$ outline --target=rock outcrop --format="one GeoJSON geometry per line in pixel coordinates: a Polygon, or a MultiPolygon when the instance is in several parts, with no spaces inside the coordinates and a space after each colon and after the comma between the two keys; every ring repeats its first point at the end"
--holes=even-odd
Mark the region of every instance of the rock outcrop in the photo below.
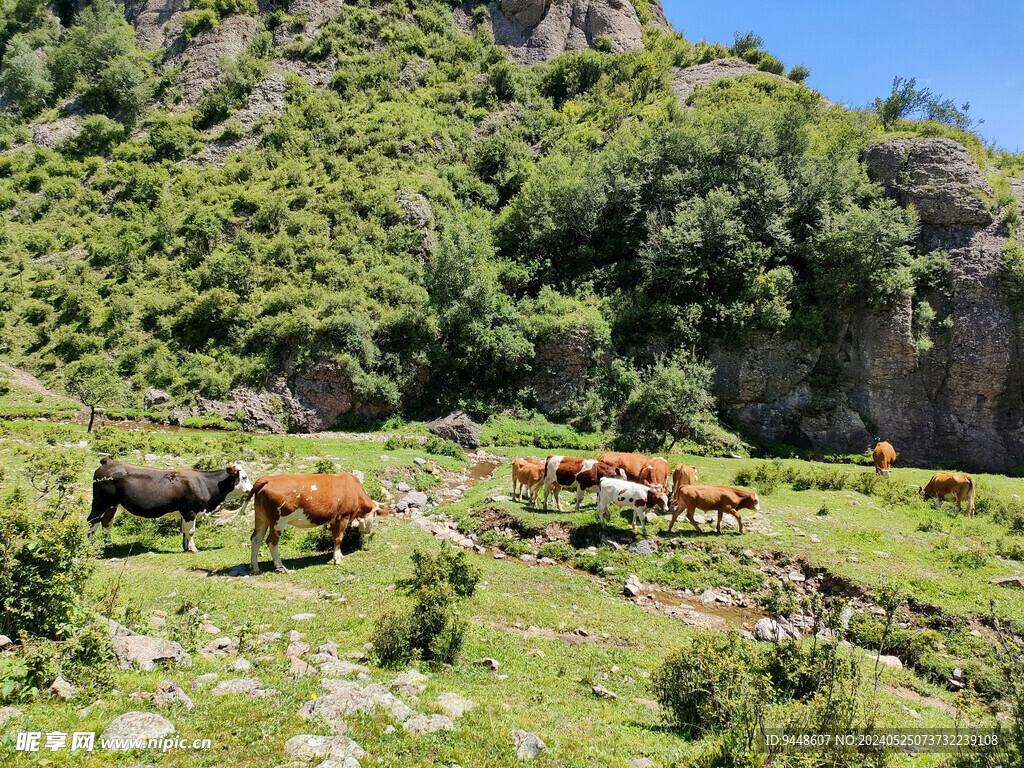
{"type": "MultiPolygon", "coordinates": [[[[641,30],[642,24],[630,0],[492,0],[488,6],[490,27],[496,43],[507,48],[512,59],[520,63],[531,64],[547,60],[567,51],[583,50],[594,47],[595,39],[603,36],[609,40],[612,52],[620,52],[642,48],[641,30]]],[[[659,0],[651,0],[653,22],[668,26],[659,0]]],[[[470,6],[463,9],[468,15],[473,10],[470,6]]]]}
{"type": "Polygon", "coordinates": [[[861,453],[879,436],[894,444],[904,464],[934,464],[1002,471],[1024,464],[1024,365],[1021,330],[1010,314],[999,272],[1005,238],[1004,228],[989,204],[993,192],[968,150],[950,139],[897,139],[868,148],[862,155],[869,175],[894,199],[917,210],[921,223],[916,245],[920,253],[943,250],[949,255],[948,296],[934,297],[933,307],[940,315],[932,334],[933,348],[921,353],[915,347],[911,324],[911,298],[882,311],[860,311],[845,318],[835,340],[819,349],[809,349],[799,342],[761,336],[751,337],[743,349],[718,349],[713,355],[716,389],[728,419],[762,438],[861,453]],[[813,390],[812,381],[825,373],[833,382],[826,392],[813,390]]]}
{"type": "Polygon", "coordinates": [[[439,419],[427,423],[426,428],[433,434],[444,439],[452,441],[465,448],[477,448],[480,444],[480,440],[482,433],[482,426],[474,421],[463,411],[457,411],[439,419]]]}
{"type": "MultiPolygon", "coordinates": [[[[792,85],[794,82],[783,76],[759,70],[755,65],[735,59],[726,58],[675,70],[671,89],[684,107],[688,98],[696,87],[703,86],[724,78],[734,78],[752,74],[759,74],[792,85]]],[[[821,96],[822,104],[831,105],[830,101],[821,96]]]]}

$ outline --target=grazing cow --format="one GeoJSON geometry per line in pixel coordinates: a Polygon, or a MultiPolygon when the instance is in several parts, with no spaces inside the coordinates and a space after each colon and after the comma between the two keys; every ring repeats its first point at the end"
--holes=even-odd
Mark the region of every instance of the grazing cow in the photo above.
{"type": "Polygon", "coordinates": [[[954,501],[957,514],[961,512],[961,503],[968,502],[968,516],[973,518],[975,511],[975,482],[971,476],[964,474],[940,472],[935,474],[924,487],[919,489],[921,494],[933,500],[937,510],[944,500],[954,501]]]}
{"type": "Polygon", "coordinates": [[[896,454],[892,444],[882,441],[876,444],[872,454],[876,474],[889,475],[891,470],[890,468],[896,459],[896,454]]]}
{"type": "Polygon", "coordinates": [[[673,480],[671,496],[671,506],[677,508],[679,504],[678,497],[678,493],[680,488],[687,485],[696,485],[698,477],[696,469],[692,465],[685,463],[679,463],[673,471],[673,480]]]}
{"type": "Polygon", "coordinates": [[[309,529],[330,523],[334,544],[334,562],[341,565],[342,559],[340,548],[345,529],[350,526],[358,527],[362,534],[369,535],[376,514],[388,514],[377,502],[371,499],[355,476],[347,473],[332,474],[284,475],[266,476],[259,479],[243,502],[238,514],[243,511],[250,498],[254,498],[255,518],[254,531],[251,538],[251,558],[250,573],[259,575],[258,552],[266,535],[276,572],[291,573],[281,562],[278,544],[282,533],[287,525],[302,529],[309,529]]]}
{"type": "Polygon", "coordinates": [[[667,460],[661,457],[656,457],[651,459],[642,469],[639,476],[639,482],[650,487],[666,490],[671,468],[667,460]]]}
{"type": "Polygon", "coordinates": [[[94,472],[92,508],[88,518],[90,526],[89,538],[91,542],[101,524],[108,539],[110,526],[119,505],[135,516],[153,519],[177,512],[181,517],[182,545],[184,551],[198,552],[193,539],[198,516],[211,513],[229,497],[248,493],[253,487],[244,468],[237,463],[220,470],[166,470],[136,466],[103,457],[100,467],[94,472]]]}
{"type": "Polygon", "coordinates": [[[523,457],[514,459],[512,467],[512,494],[515,499],[522,501],[522,493],[525,488],[529,500],[536,505],[536,500],[543,482],[545,466],[542,460],[529,457],[523,457]]]}
{"type": "Polygon", "coordinates": [[[546,512],[549,492],[553,491],[557,510],[561,511],[559,494],[561,489],[576,489],[576,509],[578,513],[584,492],[595,490],[602,479],[617,476],[617,470],[612,466],[593,459],[559,456],[547,456],[543,483],[544,491],[544,508],[546,512]]]}
{"type": "Polygon", "coordinates": [[[633,482],[641,482],[640,477],[641,473],[651,460],[648,456],[636,453],[607,452],[600,455],[597,460],[620,470],[622,477],[633,482]]]}
{"type": "Polygon", "coordinates": [[[598,488],[597,495],[598,517],[602,528],[605,523],[605,519],[609,506],[633,507],[633,516],[631,524],[635,529],[638,517],[642,526],[643,534],[646,538],[646,510],[653,509],[668,511],[668,498],[666,493],[649,487],[645,485],[614,477],[601,479],[598,488]]]}
{"type": "Polygon", "coordinates": [[[717,522],[716,531],[720,534],[723,514],[730,514],[737,520],[741,535],[743,531],[742,521],[738,513],[742,509],[760,510],[757,493],[725,486],[703,485],[688,485],[680,488],[677,495],[678,505],[672,516],[668,529],[670,531],[681,510],[686,508],[686,518],[699,533],[701,529],[693,517],[695,509],[717,512],[717,522]]]}

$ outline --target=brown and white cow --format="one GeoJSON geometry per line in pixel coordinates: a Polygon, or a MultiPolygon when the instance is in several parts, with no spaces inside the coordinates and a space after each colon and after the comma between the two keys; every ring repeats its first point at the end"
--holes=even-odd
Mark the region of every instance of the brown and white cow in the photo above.
{"type": "Polygon", "coordinates": [[[520,457],[513,460],[512,471],[512,495],[514,499],[522,501],[522,493],[525,488],[529,500],[535,504],[543,483],[545,467],[544,461],[531,457],[520,457]]]}
{"type": "Polygon", "coordinates": [[[576,490],[576,511],[579,512],[583,494],[587,492],[595,491],[602,479],[617,476],[618,472],[615,467],[597,460],[562,456],[547,456],[543,481],[544,493],[544,508],[546,512],[549,493],[553,491],[557,510],[561,511],[559,493],[563,488],[576,490]]]}
{"type": "Polygon", "coordinates": [[[671,507],[678,508],[678,500],[677,495],[680,488],[687,485],[696,485],[698,477],[695,467],[686,463],[680,463],[674,468],[672,478],[671,507]]]}
{"type": "Polygon", "coordinates": [[[251,538],[251,559],[250,572],[254,575],[259,573],[258,552],[266,535],[276,572],[291,573],[281,562],[278,544],[282,533],[288,524],[303,530],[329,524],[334,542],[334,563],[339,564],[343,561],[340,549],[343,536],[347,526],[358,527],[362,535],[370,534],[376,514],[385,515],[386,511],[365,492],[358,478],[348,473],[331,474],[279,475],[262,477],[256,482],[239,511],[241,515],[250,498],[254,498],[255,516],[254,531],[251,538]]]}
{"type": "Polygon", "coordinates": [[[968,515],[973,518],[975,511],[975,483],[972,477],[966,474],[939,472],[934,475],[924,487],[919,489],[922,495],[933,500],[937,510],[944,500],[954,501],[957,514],[961,512],[961,504],[966,502],[968,506],[968,515]]]}
{"type": "Polygon", "coordinates": [[[642,526],[643,534],[646,538],[646,510],[668,511],[668,495],[663,491],[616,477],[602,479],[599,484],[597,494],[598,518],[603,529],[606,515],[610,506],[630,507],[633,513],[631,525],[635,529],[638,519],[642,526]]]}
{"type": "Polygon", "coordinates": [[[673,514],[668,527],[669,532],[680,513],[685,508],[687,519],[697,531],[702,530],[693,517],[695,509],[717,512],[717,522],[716,531],[720,534],[723,514],[730,514],[737,520],[741,535],[743,531],[742,521],[738,513],[742,509],[760,510],[757,493],[727,486],[705,485],[686,485],[678,489],[678,505],[673,514]]]}
{"type": "Polygon", "coordinates": [[[896,460],[896,454],[892,444],[882,441],[877,443],[873,450],[872,455],[875,468],[876,474],[889,475],[891,470],[891,466],[896,460]]]}

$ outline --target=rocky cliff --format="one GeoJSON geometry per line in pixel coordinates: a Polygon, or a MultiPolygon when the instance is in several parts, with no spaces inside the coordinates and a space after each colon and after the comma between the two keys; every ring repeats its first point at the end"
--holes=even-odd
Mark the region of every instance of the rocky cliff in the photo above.
{"type": "Polygon", "coordinates": [[[921,223],[917,245],[921,254],[940,249],[949,254],[948,292],[935,300],[941,330],[933,334],[934,347],[919,353],[912,337],[910,298],[882,312],[863,311],[846,318],[832,343],[812,350],[795,341],[761,337],[750,339],[744,349],[718,350],[713,356],[717,390],[727,419],[762,438],[861,453],[878,437],[894,443],[904,462],[1003,471],[1024,465],[1024,366],[1021,328],[1011,316],[999,274],[1005,236],[1003,222],[993,214],[990,203],[992,190],[971,154],[952,139],[898,139],[868,148],[862,155],[869,175],[894,199],[917,210],[921,223]]]}

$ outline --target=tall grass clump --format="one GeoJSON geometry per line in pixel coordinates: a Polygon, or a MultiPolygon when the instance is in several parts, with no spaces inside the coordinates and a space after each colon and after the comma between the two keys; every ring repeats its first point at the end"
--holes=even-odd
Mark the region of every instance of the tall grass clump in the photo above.
{"type": "Polygon", "coordinates": [[[451,664],[455,662],[462,647],[466,626],[458,611],[458,601],[472,595],[480,578],[480,570],[469,562],[464,551],[452,548],[444,542],[436,556],[416,549],[412,554],[413,576],[408,582],[413,602],[408,608],[383,613],[378,620],[372,637],[373,653],[381,667],[401,666],[415,659],[438,664],[451,664]]]}

